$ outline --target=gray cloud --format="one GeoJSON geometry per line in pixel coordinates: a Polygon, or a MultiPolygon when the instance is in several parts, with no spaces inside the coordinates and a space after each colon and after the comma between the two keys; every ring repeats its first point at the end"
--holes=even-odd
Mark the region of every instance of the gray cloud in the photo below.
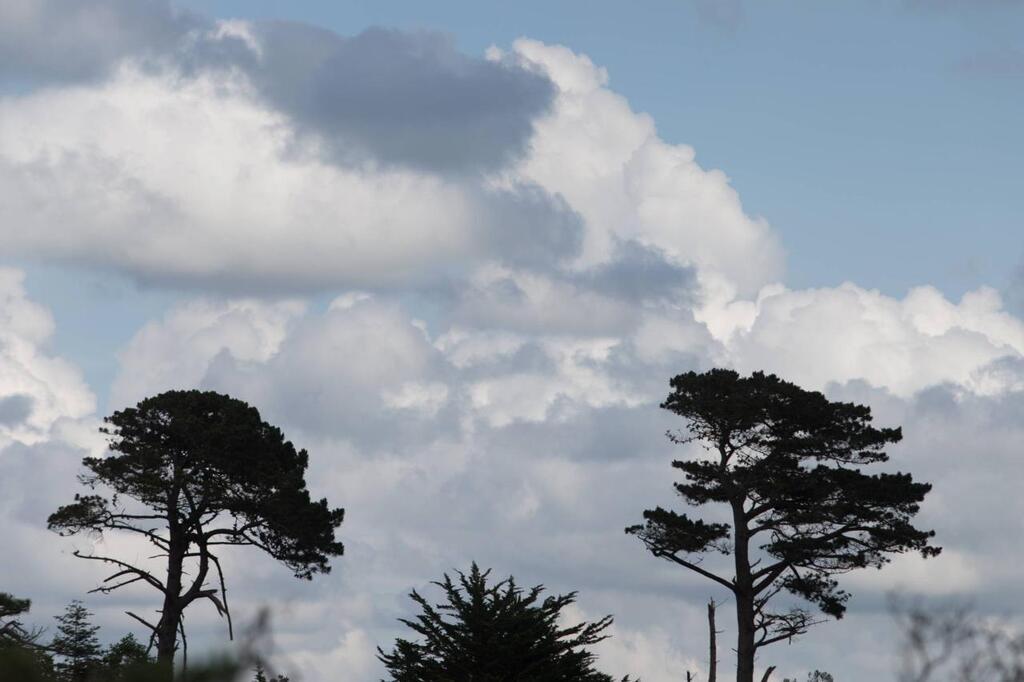
{"type": "Polygon", "coordinates": [[[555,88],[548,78],[507,61],[489,61],[459,53],[450,36],[432,32],[405,32],[375,27],[349,39],[316,27],[275,21],[255,27],[263,55],[250,63],[251,75],[269,99],[304,128],[328,138],[335,155],[345,160],[358,160],[362,153],[385,163],[406,163],[430,169],[485,169],[499,167],[522,151],[532,132],[532,120],[550,106],[555,88]]]}
{"type": "Polygon", "coordinates": [[[536,185],[519,185],[509,189],[483,192],[489,214],[484,225],[483,238],[487,243],[487,251],[494,254],[502,262],[511,266],[554,269],[567,259],[579,255],[585,230],[582,218],[561,197],[552,195],[536,185]]]}
{"type": "Polygon", "coordinates": [[[485,432],[487,449],[502,452],[527,451],[553,457],[563,457],[575,461],[603,460],[610,461],[623,461],[658,456],[668,461],[673,447],[664,434],[669,429],[679,428],[678,419],[666,412],[647,404],[639,407],[614,406],[593,408],[575,412],[564,419],[539,422],[517,422],[485,432]]]}
{"type": "Polygon", "coordinates": [[[668,299],[678,303],[689,302],[689,296],[696,286],[696,274],[693,268],[680,266],[670,261],[660,250],[632,241],[618,243],[609,262],[583,272],[575,278],[576,282],[603,294],[614,295],[634,301],[668,299]]]}
{"type": "Polygon", "coordinates": [[[207,23],[198,16],[175,9],[167,0],[34,0],[30,2],[0,2],[0,79],[13,78],[24,81],[49,80],[67,81],[102,77],[118,62],[127,57],[161,57],[172,52],[187,33],[207,23]]]}
{"type": "Polygon", "coordinates": [[[31,396],[23,394],[16,394],[7,396],[0,397],[0,426],[13,427],[19,426],[27,420],[31,414],[34,402],[31,396]]]}
{"type": "MultiPolygon", "coordinates": [[[[457,294],[457,305],[452,312],[454,320],[466,326],[534,333],[605,334],[624,332],[639,323],[642,311],[663,304],[689,306],[697,286],[694,270],[670,262],[659,250],[631,241],[617,243],[609,260],[593,267],[577,270],[553,267],[557,262],[545,263],[543,256],[566,253],[573,235],[568,226],[560,231],[547,229],[520,246],[526,253],[517,259],[514,245],[494,250],[503,254],[503,262],[526,267],[522,269],[476,277],[457,294]]],[[[494,233],[514,240],[517,233],[515,229],[503,229],[494,233]]],[[[531,221],[510,213],[520,224],[529,225],[531,221]]]]}

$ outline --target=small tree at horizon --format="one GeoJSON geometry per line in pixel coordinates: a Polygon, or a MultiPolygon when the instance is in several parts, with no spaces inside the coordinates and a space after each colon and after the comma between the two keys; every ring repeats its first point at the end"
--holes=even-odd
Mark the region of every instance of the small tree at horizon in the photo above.
{"type": "MultiPolygon", "coordinates": [[[[829,673],[817,670],[816,670],[807,674],[806,682],[835,682],[834,677],[829,673]]],[[[782,682],[800,682],[796,679],[784,678],[782,682]]]]}
{"type": "Polygon", "coordinates": [[[848,596],[832,576],[865,567],[882,567],[893,554],[918,550],[925,558],[937,555],[941,549],[928,544],[935,532],[915,529],[911,523],[931,485],[914,482],[909,474],[863,474],[859,467],[888,461],[884,448],[901,440],[900,428],[873,428],[869,407],[833,401],[761,371],[744,378],[733,370],[714,369],[704,373],[687,372],[671,379],[672,392],[661,406],[686,419],[686,434],[668,434],[677,443],[699,442],[711,457],[671,463],[684,474],[685,482],[674,484],[678,493],[688,505],[723,504],[729,522],[712,522],[660,508],[644,511],[645,524],[628,527],[625,532],[638,536],[654,556],[668,560],[724,587],[732,594],[737,614],[737,682],[753,682],[755,657],[759,648],[803,634],[819,620],[801,606],[781,612],[768,607],[773,597],[784,592],[812,603],[827,616],[842,618],[848,596]],[[709,552],[732,556],[733,576],[723,575],[700,563],[709,552]]]}
{"type": "Polygon", "coordinates": [[[129,633],[116,642],[110,645],[103,654],[102,663],[106,682],[112,682],[116,680],[120,680],[127,671],[132,670],[151,662],[147,647],[136,639],[134,635],[129,633]]]}
{"type": "Polygon", "coordinates": [[[58,622],[57,632],[49,648],[56,657],[54,667],[57,679],[61,682],[87,682],[94,677],[101,663],[101,649],[97,636],[100,627],[91,623],[92,614],[80,600],[73,600],[66,608],[65,613],[55,617],[58,622]]]}
{"type": "Polygon", "coordinates": [[[75,551],[77,557],[109,564],[114,572],[94,592],[108,593],[131,584],[146,584],[161,594],[159,617],[154,623],[132,612],[126,612],[151,630],[150,647],[155,641],[158,661],[169,670],[177,648],[179,631],[184,639],[184,610],[198,600],[209,600],[227,620],[230,637],[232,629],[225,584],[217,549],[226,546],[254,546],[289,567],[299,579],[330,572],[329,559],[343,554],[343,545],[333,537],[345,511],[328,507],[326,499],[312,501],[304,477],[309,458],[305,450],[296,450],[279,429],[263,421],[254,407],[223,394],[194,391],[167,391],[105,418],[110,456],[82,460],[88,472],[79,479],[91,489],[101,485],[114,490],[110,499],[97,495],[76,495],[74,503],[59,508],[47,521],[50,528],[61,534],[127,532],[148,540],[166,564],[162,575],[119,558],[75,551]]]}
{"type": "Polygon", "coordinates": [[[25,614],[30,610],[31,600],[17,598],[7,592],[0,592],[0,647],[15,646],[23,647],[33,645],[43,632],[40,630],[27,630],[18,617],[25,614]]]}
{"type": "Polygon", "coordinates": [[[34,679],[53,680],[53,661],[45,646],[38,643],[45,631],[41,628],[25,628],[19,617],[29,612],[31,605],[31,600],[17,598],[7,592],[0,592],[0,680],[34,679]]]}
{"type": "Polygon", "coordinates": [[[252,682],[290,682],[290,678],[282,674],[276,674],[272,677],[268,679],[266,671],[262,663],[258,663],[254,669],[254,676],[252,682]]]}
{"type": "Polygon", "coordinates": [[[442,580],[431,583],[443,590],[445,601],[434,605],[414,590],[410,595],[422,611],[414,620],[399,619],[422,638],[417,642],[399,639],[390,655],[378,648],[378,657],[385,665],[394,682],[491,682],[526,680],[533,682],[612,682],[612,678],[593,669],[595,655],[585,648],[606,639],[605,631],[612,623],[611,615],[593,623],[563,626],[558,622],[562,610],[575,602],[576,593],[540,598],[544,588],[539,585],[525,591],[518,587],[512,577],[488,585],[490,570],[481,571],[474,561],[468,574],[458,572],[456,581],[445,573],[442,580]]]}

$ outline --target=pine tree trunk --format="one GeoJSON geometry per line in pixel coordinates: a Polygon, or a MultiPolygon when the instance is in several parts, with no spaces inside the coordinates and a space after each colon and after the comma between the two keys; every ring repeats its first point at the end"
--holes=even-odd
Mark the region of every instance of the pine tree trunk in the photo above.
{"type": "Polygon", "coordinates": [[[708,682],[717,682],[717,648],[716,637],[717,635],[715,621],[715,612],[716,604],[712,598],[707,605],[708,610],[709,632],[709,665],[708,682]]]}
{"type": "Polygon", "coordinates": [[[161,616],[157,626],[156,638],[157,642],[157,660],[164,668],[173,669],[173,662],[177,646],[177,632],[181,613],[180,598],[184,556],[185,550],[181,543],[176,541],[174,529],[171,530],[171,547],[168,557],[167,579],[161,616]]]}
{"type": "Polygon", "coordinates": [[[732,500],[734,537],[735,583],[734,593],[737,617],[737,669],[736,682],[753,682],[754,678],[755,633],[754,628],[754,597],[749,554],[749,536],[742,499],[732,500]]]}
{"type": "Polygon", "coordinates": [[[738,635],[737,640],[737,671],[736,682],[753,682],[754,676],[754,657],[755,651],[753,622],[754,618],[752,600],[748,597],[737,594],[736,598],[738,635]]]}

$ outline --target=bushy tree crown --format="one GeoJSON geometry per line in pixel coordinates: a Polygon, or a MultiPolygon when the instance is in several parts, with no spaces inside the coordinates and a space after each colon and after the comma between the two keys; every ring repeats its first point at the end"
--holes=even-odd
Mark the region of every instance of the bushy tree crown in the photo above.
{"type": "Polygon", "coordinates": [[[401,621],[420,636],[420,641],[397,640],[394,650],[387,654],[379,649],[379,656],[395,682],[611,682],[612,678],[593,669],[595,655],[585,648],[606,638],[605,631],[612,623],[610,615],[596,622],[563,627],[559,623],[560,612],[575,601],[575,593],[541,598],[544,587],[537,586],[525,591],[519,588],[511,577],[488,585],[489,571],[482,571],[474,562],[468,574],[459,572],[455,581],[446,573],[441,581],[433,583],[444,592],[445,602],[434,605],[414,590],[410,595],[422,612],[414,619],[401,621]]]}

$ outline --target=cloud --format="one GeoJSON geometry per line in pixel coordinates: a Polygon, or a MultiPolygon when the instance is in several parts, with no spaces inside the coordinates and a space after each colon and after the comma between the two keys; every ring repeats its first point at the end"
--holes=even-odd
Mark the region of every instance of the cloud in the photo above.
{"type": "Polygon", "coordinates": [[[8,427],[15,427],[23,423],[31,416],[33,408],[33,400],[31,396],[23,394],[14,394],[0,398],[0,425],[8,427]]]}
{"type": "Polygon", "coordinates": [[[368,171],[334,166],[291,147],[291,130],[285,117],[261,107],[244,82],[199,78],[182,82],[129,69],[102,86],[77,86],[0,100],[0,171],[4,236],[11,251],[124,272],[146,283],[252,291],[305,291],[356,284],[382,286],[434,279],[465,267],[460,264],[482,258],[545,267],[576,252],[581,226],[563,203],[523,183],[501,189],[408,170],[368,171]]]}
{"type": "MultiPolygon", "coordinates": [[[[511,52],[491,51],[485,59],[463,55],[439,35],[375,30],[350,38],[299,24],[192,21],[174,48],[158,60],[131,54],[108,59],[104,79],[57,83],[0,99],[0,204],[1,232],[13,254],[121,272],[149,285],[218,290],[229,293],[286,294],[360,287],[393,288],[459,279],[489,263],[559,278],[601,294],[652,287],[663,297],[698,285],[724,287],[744,296],[781,277],[782,251],[765,221],[747,216],[723,172],[702,170],[689,147],[660,141],[649,117],[632,111],[624,99],[607,88],[607,76],[587,59],[564,48],[520,40],[511,52]]],[[[96,16],[117,15],[115,5],[105,6],[96,16]]]]}
{"type": "Polygon", "coordinates": [[[62,419],[77,419],[91,414],[95,407],[95,399],[78,370],[66,361],[49,353],[46,348],[55,328],[51,313],[28,298],[23,285],[23,274],[16,270],[0,268],[0,447],[13,441],[30,444],[45,440],[62,419]]]}
{"type": "Polygon", "coordinates": [[[66,82],[107,78],[129,62],[148,71],[193,76],[225,71],[243,75],[270,107],[287,115],[297,131],[321,139],[325,153],[346,165],[365,162],[407,165],[438,171],[476,172],[502,166],[522,152],[532,132],[532,120],[549,107],[555,90],[546,78],[511,61],[488,60],[458,52],[450,35],[427,31],[409,32],[375,27],[349,38],[328,30],[294,22],[217,21],[173,8],[168,2],[156,0],[110,0],[21,2],[16,0],[0,7],[0,76],[31,82],[66,82]]]}
{"type": "Polygon", "coordinates": [[[51,312],[30,298],[25,291],[22,272],[0,267],[0,514],[4,551],[0,553],[0,575],[4,575],[4,590],[33,599],[33,623],[44,622],[70,598],[83,594],[94,571],[71,564],[61,542],[45,528],[46,516],[71,497],[82,458],[103,451],[103,438],[96,432],[95,398],[76,367],[50,350],[55,325],[51,312]]]}
{"type": "Polygon", "coordinates": [[[165,390],[190,388],[199,384],[205,376],[211,362],[224,351],[240,362],[267,361],[278,351],[283,340],[305,308],[303,303],[296,301],[270,303],[249,299],[227,302],[209,300],[194,300],[174,308],[162,320],[150,322],[137,332],[119,355],[122,371],[115,379],[111,392],[111,401],[118,409],[133,405],[148,395],[165,390]]]}
{"type": "Polygon", "coordinates": [[[367,155],[386,164],[399,163],[434,170],[486,170],[501,167],[522,153],[532,133],[532,121],[550,106],[555,90],[548,79],[509,60],[488,60],[468,56],[456,50],[451,36],[429,32],[410,33],[376,27],[351,38],[301,24],[274,22],[252,26],[259,50],[249,75],[274,106],[288,114],[302,130],[309,130],[328,139],[331,153],[346,161],[359,161],[367,155]]]}
{"type": "Polygon", "coordinates": [[[608,74],[588,59],[565,48],[524,39],[515,42],[514,55],[549,75],[559,90],[551,113],[538,119],[529,155],[517,166],[520,175],[565,198],[569,205],[582,215],[587,225],[581,262],[589,265],[607,262],[620,241],[633,242],[661,252],[674,263],[693,267],[702,282],[724,277],[738,294],[749,294],[782,276],[784,258],[779,242],[764,220],[746,215],[737,194],[722,171],[702,169],[696,162],[693,147],[669,144],[659,138],[651,117],[633,112],[625,99],[607,88],[608,74]]]}
{"type": "Polygon", "coordinates": [[[998,377],[985,369],[1001,358],[1024,355],[1024,322],[1004,310],[998,292],[985,288],[966,293],[959,303],[950,302],[932,287],[918,287],[900,300],[847,283],[834,289],[791,291],[780,287],[763,289],[756,302],[733,302],[721,308],[709,307],[700,314],[726,346],[720,359],[744,371],[767,369],[809,388],[823,389],[829,382],[844,382],[859,379],[905,397],[930,386],[950,382],[981,390],[1003,390],[990,382],[998,377]]]}
{"type": "Polygon", "coordinates": [[[0,4],[0,79],[69,81],[104,77],[124,58],[159,58],[173,51],[184,36],[204,23],[199,17],[176,9],[166,0],[7,0],[0,4]]]}
{"type": "Polygon", "coordinates": [[[269,416],[314,433],[330,433],[380,447],[411,428],[441,430],[439,415],[449,396],[439,352],[428,341],[423,332],[393,304],[358,295],[338,297],[322,315],[302,316],[303,306],[297,303],[262,303],[254,300],[193,302],[174,309],[160,322],[151,323],[137,333],[121,354],[121,366],[112,392],[116,403],[133,403],[145,396],[175,388],[196,386],[228,392],[254,403],[269,416]]]}

